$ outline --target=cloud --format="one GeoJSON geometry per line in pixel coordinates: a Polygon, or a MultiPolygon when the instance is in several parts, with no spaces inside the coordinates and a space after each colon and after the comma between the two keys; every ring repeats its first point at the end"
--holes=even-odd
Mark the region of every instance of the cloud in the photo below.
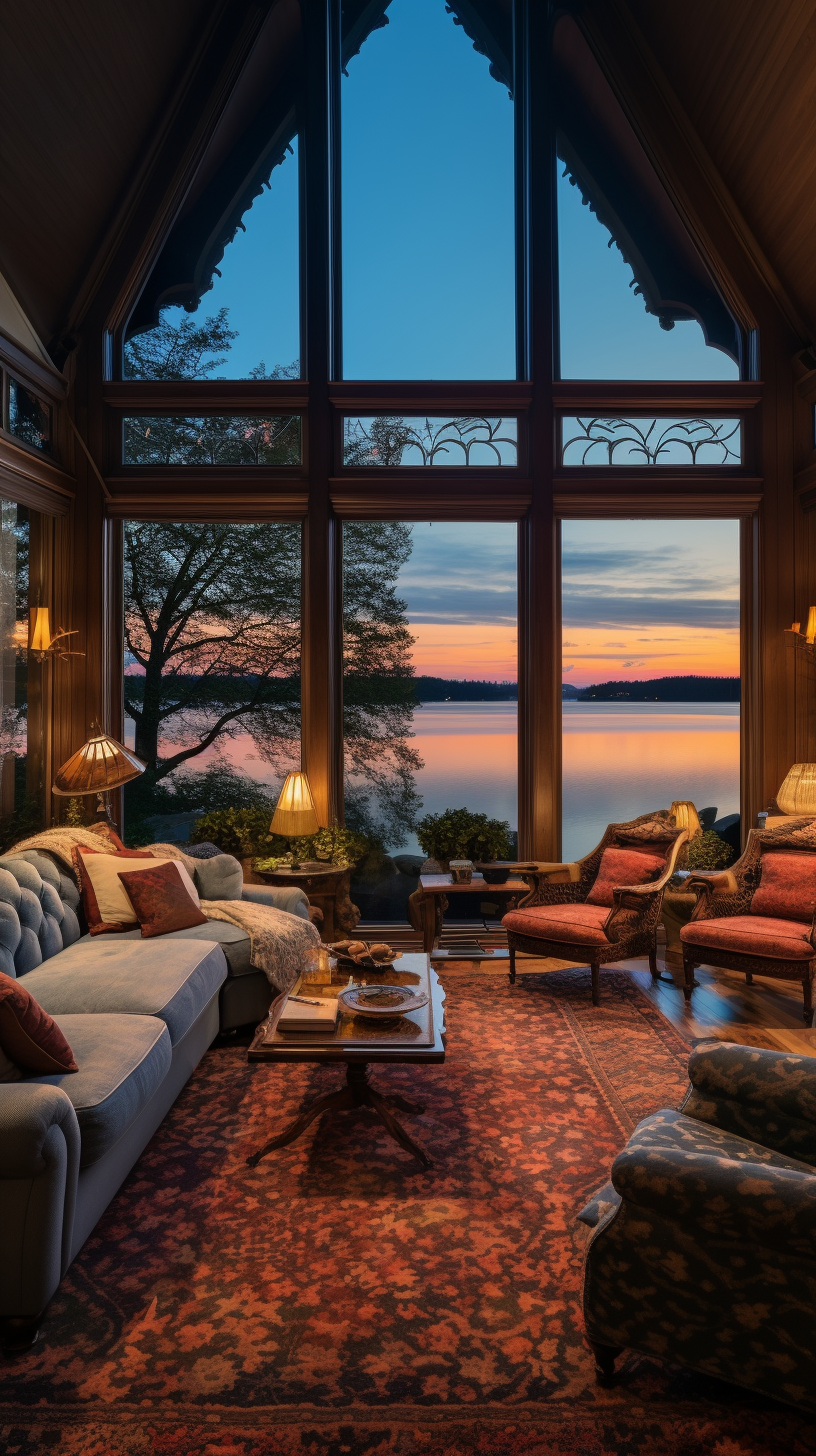
{"type": "Polygon", "coordinates": [[[562,673],[568,673],[574,671],[575,664],[568,665],[562,665],[562,673]]]}
{"type": "Polygon", "coordinates": [[[606,648],[620,648],[624,649],[628,645],[623,642],[608,641],[602,645],[606,648]]]}
{"type": "Polygon", "coordinates": [[[625,669],[641,668],[647,665],[647,659],[641,659],[639,660],[624,661],[621,666],[625,669]]]}
{"type": "Polygon", "coordinates": [[[567,628],[594,626],[621,631],[652,626],[708,628],[718,631],[739,628],[739,601],[680,593],[598,593],[596,582],[593,589],[584,593],[569,587],[563,592],[563,620],[567,628]]]}
{"type": "Polygon", "coordinates": [[[576,642],[568,641],[564,640],[562,643],[562,648],[574,648],[580,645],[576,642]]]}

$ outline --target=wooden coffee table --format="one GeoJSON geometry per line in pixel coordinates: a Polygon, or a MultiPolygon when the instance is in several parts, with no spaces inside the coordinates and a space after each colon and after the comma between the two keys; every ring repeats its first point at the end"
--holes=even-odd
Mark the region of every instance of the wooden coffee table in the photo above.
{"type": "Polygon", "coordinates": [[[514,898],[518,899],[530,893],[530,886],[522,879],[509,879],[503,884],[489,884],[481,874],[474,873],[471,882],[464,884],[453,882],[451,874],[439,874],[421,875],[419,883],[422,894],[423,928],[423,949],[428,955],[433,951],[436,934],[436,913],[439,896],[453,894],[477,894],[484,899],[504,896],[508,897],[510,907],[514,898]]]}
{"type": "MultiPolygon", "coordinates": [[[[369,1105],[396,1141],[428,1168],[432,1161],[395,1118],[393,1109],[420,1116],[425,1107],[400,1095],[381,1093],[368,1081],[368,1066],[377,1063],[442,1063],[445,1057],[445,994],[426,954],[407,954],[395,962],[393,967],[381,973],[366,972],[364,978],[369,985],[381,983],[409,985],[428,994],[428,1005],[391,1023],[354,1016],[342,1010],[336,1031],[330,1034],[278,1032],[276,1023],[287,998],[283,994],[273,1002],[267,1019],[259,1026],[247,1054],[249,1062],[341,1063],[346,1065],[346,1085],[320,1097],[308,1105],[293,1123],[245,1160],[254,1168],[267,1154],[294,1141],[323,1112],[344,1110],[369,1105]]],[[[349,983],[349,970],[334,971],[331,983],[299,982],[294,992],[308,997],[333,997],[349,983]]]]}

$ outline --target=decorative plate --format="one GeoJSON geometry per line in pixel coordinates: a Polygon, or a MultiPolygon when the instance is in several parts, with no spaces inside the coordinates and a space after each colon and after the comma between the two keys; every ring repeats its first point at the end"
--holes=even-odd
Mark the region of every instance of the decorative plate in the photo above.
{"type": "Polygon", "coordinates": [[[372,985],[349,987],[340,992],[338,998],[346,1010],[356,1015],[379,1018],[398,1017],[408,1012],[419,1009],[429,1003],[427,994],[414,992],[410,987],[398,985],[372,985]]]}

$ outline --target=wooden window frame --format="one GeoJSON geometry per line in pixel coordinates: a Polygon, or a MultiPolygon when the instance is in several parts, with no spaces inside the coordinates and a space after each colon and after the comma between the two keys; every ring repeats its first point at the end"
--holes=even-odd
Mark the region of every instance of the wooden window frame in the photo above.
{"type": "MultiPolygon", "coordinates": [[[[343,818],[341,533],[343,520],[516,521],[519,534],[519,853],[547,859],[560,854],[561,725],[560,523],[562,519],[639,518],[738,518],[742,526],[742,823],[749,823],[762,795],[757,602],[762,497],[761,454],[762,385],[755,382],[562,381],[557,376],[557,243],[555,209],[555,127],[548,82],[554,7],[531,0],[515,0],[515,132],[518,380],[512,381],[348,381],[340,379],[341,335],[339,90],[340,0],[301,0],[306,48],[298,119],[301,222],[302,380],[173,382],[106,381],[101,384],[106,511],[109,524],[109,620],[121,622],[121,585],[114,582],[122,519],[300,520],[304,523],[302,756],[322,823],[343,818]],[[561,468],[556,461],[557,418],[578,409],[583,413],[704,412],[737,414],[743,422],[743,463],[738,467],[561,468]],[[122,467],[120,422],[126,412],[198,412],[249,409],[290,410],[302,414],[303,465],[296,467],[122,467]],[[515,467],[349,470],[342,467],[342,416],[385,411],[395,413],[518,414],[520,463],[515,467]]],[[[122,649],[111,647],[109,675],[111,722],[121,732],[121,691],[114,687],[122,649]]],[[[119,299],[113,313],[118,339],[126,312],[119,299]]]]}

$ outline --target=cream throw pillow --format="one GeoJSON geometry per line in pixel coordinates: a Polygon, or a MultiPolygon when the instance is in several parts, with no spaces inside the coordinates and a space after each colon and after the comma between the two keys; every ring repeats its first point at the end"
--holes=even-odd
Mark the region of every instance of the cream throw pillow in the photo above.
{"type": "Polygon", "coordinates": [[[184,866],[177,861],[161,858],[147,859],[89,853],[83,856],[83,867],[93,887],[102,921],[108,923],[138,924],[138,917],[119,877],[120,873],[149,869],[167,863],[173,863],[185,888],[197,907],[201,903],[193,881],[184,866]]]}

